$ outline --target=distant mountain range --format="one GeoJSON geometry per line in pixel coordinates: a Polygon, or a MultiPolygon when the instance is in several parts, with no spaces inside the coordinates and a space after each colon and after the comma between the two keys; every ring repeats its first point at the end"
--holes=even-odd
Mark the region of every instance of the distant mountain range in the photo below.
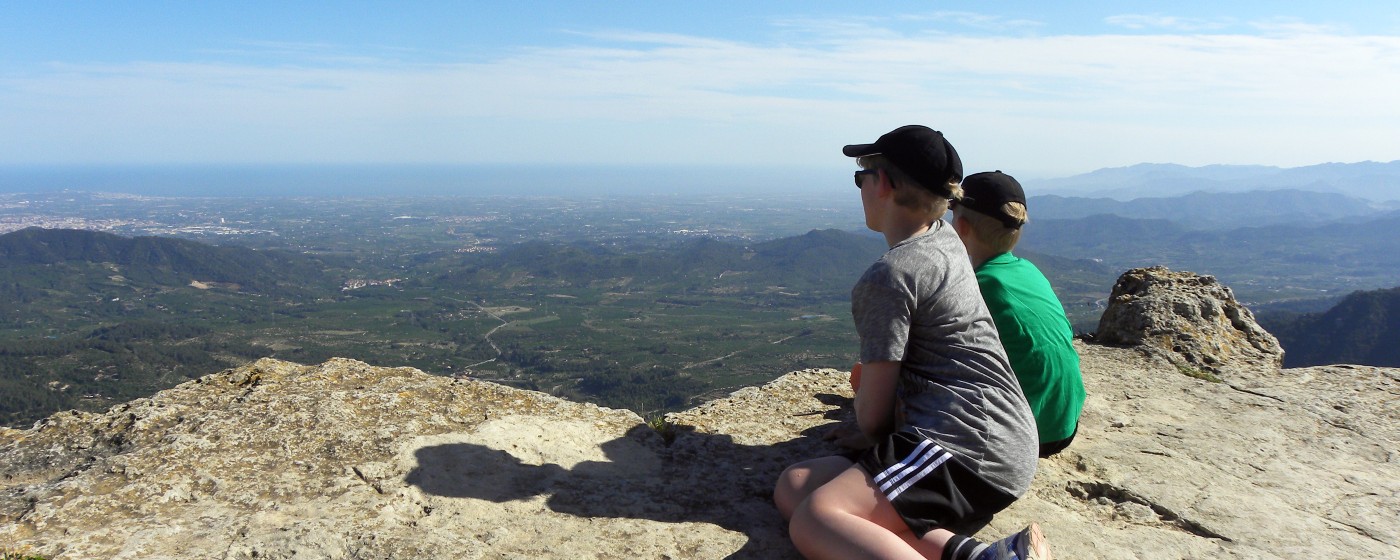
{"type": "MultiPolygon", "coordinates": [[[[1339,280],[1358,289],[1373,289],[1393,285],[1400,276],[1400,235],[1400,212],[1390,212],[1369,218],[1329,223],[1296,222],[1288,224],[1209,231],[1192,230],[1164,219],[1149,220],[1107,215],[1065,220],[1033,219],[1027,226],[1020,245],[1028,250],[1078,259],[1099,259],[1117,271],[1138,266],[1165,265],[1175,269],[1215,275],[1235,289],[1252,308],[1267,294],[1243,295],[1257,286],[1278,289],[1311,285],[1335,290],[1339,280]]],[[[1294,296],[1278,292],[1277,300],[1294,296]]]]}
{"type": "Polygon", "coordinates": [[[1373,217],[1387,212],[1385,206],[1352,196],[1294,189],[1239,192],[1200,192],[1174,197],[1149,197],[1123,201],[1107,198],[1070,197],[1055,195],[1030,196],[1026,204],[1033,221],[1040,219],[1073,219],[1099,215],[1112,215],[1129,218],[1161,219],[1193,229],[1224,229],[1294,223],[1302,224],[1373,217]]]}
{"type": "Polygon", "coordinates": [[[1200,167],[1147,163],[1117,168],[1108,168],[1066,178],[1026,181],[1025,186],[1029,194],[1055,194],[1078,197],[1107,198],[1124,201],[1142,198],[1164,198],[1200,192],[1211,193],[1235,193],[1253,191],[1297,190],[1340,195],[1387,203],[1384,208],[1400,208],[1400,160],[1388,162],[1332,163],[1293,168],[1246,165],[1212,165],[1200,167]]]}

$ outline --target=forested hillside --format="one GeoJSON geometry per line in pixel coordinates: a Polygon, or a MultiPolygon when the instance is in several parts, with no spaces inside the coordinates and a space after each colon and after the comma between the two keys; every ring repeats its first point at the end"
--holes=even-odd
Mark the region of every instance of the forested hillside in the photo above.
{"type": "Polygon", "coordinates": [[[303,255],[276,251],[259,251],[237,246],[218,246],[175,238],[146,236],[129,238],[107,233],[82,230],[27,228],[0,236],[0,261],[6,265],[0,276],[0,285],[53,288],[61,287],[65,276],[88,276],[88,267],[101,267],[131,283],[146,287],[176,287],[196,282],[212,285],[228,285],[242,291],[274,296],[300,296],[326,288],[328,280],[322,273],[326,263],[303,255]]]}
{"type": "Polygon", "coordinates": [[[1347,296],[1338,304],[1326,312],[1291,316],[1284,315],[1259,317],[1261,324],[1278,338],[1285,351],[1285,367],[1335,364],[1360,364],[1380,366],[1400,366],[1400,287],[1390,289],[1356,292],[1347,296]]]}
{"type": "Polygon", "coordinates": [[[339,282],[324,273],[324,260],[298,254],[211,245],[171,238],[151,237],[128,238],[100,232],[30,228],[0,236],[0,346],[0,422],[10,423],[39,417],[61,409],[139,397],[182,381],[269,354],[268,346],[226,335],[234,326],[289,319],[292,310],[336,292],[339,282]]]}

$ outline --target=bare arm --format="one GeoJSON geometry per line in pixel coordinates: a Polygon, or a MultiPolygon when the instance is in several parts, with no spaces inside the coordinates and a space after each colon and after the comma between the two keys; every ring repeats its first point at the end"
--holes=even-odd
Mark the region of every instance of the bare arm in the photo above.
{"type": "Polygon", "coordinates": [[[855,407],[857,422],[862,433],[873,439],[879,439],[893,432],[895,428],[896,387],[901,366],[899,361],[863,363],[859,390],[856,392],[855,407]]]}

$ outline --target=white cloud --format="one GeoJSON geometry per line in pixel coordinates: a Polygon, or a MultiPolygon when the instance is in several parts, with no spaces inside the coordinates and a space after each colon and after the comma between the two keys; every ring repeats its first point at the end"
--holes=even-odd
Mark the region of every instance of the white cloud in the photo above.
{"type": "Polygon", "coordinates": [[[1348,34],[1346,30],[1334,24],[1318,24],[1301,21],[1294,18],[1269,18],[1249,22],[1249,26],[1266,34],[1287,35],[1344,35],[1348,34]]]}
{"type": "Polygon", "coordinates": [[[1134,30],[1156,29],[1187,32],[1220,30],[1234,25],[1234,20],[1229,18],[1208,19],[1200,18],[1193,18],[1156,14],[1123,14],[1104,18],[1107,24],[1134,30]]]}
{"type": "Polygon", "coordinates": [[[1032,30],[1043,28],[1045,24],[1035,20],[1020,18],[1011,18],[996,14],[956,11],[940,11],[925,16],[921,15],[907,16],[906,19],[914,20],[945,21],[967,28],[987,31],[1004,32],[1032,30]]]}
{"type": "Polygon", "coordinates": [[[828,26],[789,27],[782,43],[760,44],[681,35],[623,32],[580,36],[576,46],[524,48],[495,59],[451,64],[387,64],[382,58],[342,56],[321,46],[277,46],[286,51],[304,51],[281,65],[135,63],[113,66],[56,65],[40,73],[0,78],[0,162],[73,160],[122,161],[507,161],[825,164],[843,143],[866,141],[892,127],[917,121],[945,130],[974,168],[999,166],[1052,175],[1147,161],[1292,165],[1400,157],[1400,106],[1391,99],[1400,88],[1400,38],[1272,29],[1268,35],[1208,34],[981,36],[941,32],[903,33],[845,19],[838,33],[828,26]]]}

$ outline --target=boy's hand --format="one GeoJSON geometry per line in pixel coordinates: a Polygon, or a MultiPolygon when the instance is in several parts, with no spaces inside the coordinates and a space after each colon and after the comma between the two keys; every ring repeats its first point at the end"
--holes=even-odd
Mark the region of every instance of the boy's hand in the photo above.
{"type": "Polygon", "coordinates": [[[902,363],[895,361],[881,361],[883,362],[862,363],[861,389],[855,396],[855,408],[857,423],[863,433],[870,437],[880,438],[896,430],[899,426],[896,419],[897,405],[896,387],[902,363]]]}
{"type": "Polygon", "coordinates": [[[858,429],[848,424],[839,425],[828,432],[822,438],[833,442],[842,448],[850,450],[863,450],[874,446],[874,442],[858,429]]]}

